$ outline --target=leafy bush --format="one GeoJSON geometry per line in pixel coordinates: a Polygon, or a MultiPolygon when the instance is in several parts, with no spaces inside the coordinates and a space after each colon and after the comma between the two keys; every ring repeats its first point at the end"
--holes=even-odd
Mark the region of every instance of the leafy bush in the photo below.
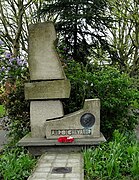
{"type": "Polygon", "coordinates": [[[22,148],[17,147],[15,148],[9,149],[9,148],[5,150],[5,152],[1,155],[0,156],[0,179],[7,180],[26,180],[29,175],[30,175],[31,171],[35,165],[36,161],[37,160],[30,155],[22,148]]]}
{"type": "Polygon", "coordinates": [[[3,104],[5,108],[6,112],[7,116],[8,114],[8,119],[7,123],[9,123],[5,126],[8,126],[9,132],[9,134],[15,141],[20,139],[21,138],[28,132],[30,128],[29,121],[29,104],[24,98],[24,87],[23,82],[21,83],[22,82],[18,83],[20,84],[16,83],[16,89],[15,87],[14,89],[12,84],[8,83],[10,85],[10,89],[7,93],[7,87],[5,87],[5,90],[2,95],[3,100],[3,104]]]}
{"type": "Polygon", "coordinates": [[[65,72],[68,79],[70,80],[71,84],[71,93],[69,99],[65,100],[64,103],[64,109],[66,114],[69,113],[73,112],[80,109],[83,105],[86,95],[86,90],[87,76],[86,78],[87,73],[84,67],[78,63],[77,63],[74,61],[70,61],[65,68],[65,72]]]}
{"type": "Polygon", "coordinates": [[[13,57],[11,53],[5,52],[1,49],[0,50],[0,69],[1,77],[0,75],[1,94],[1,98],[2,103],[4,106],[10,121],[10,134],[13,138],[13,139],[17,140],[24,136],[29,130],[29,102],[25,101],[24,94],[24,83],[28,80],[29,76],[29,74],[27,64],[25,60],[19,57],[13,57]]]}
{"type": "Polygon", "coordinates": [[[139,144],[132,135],[122,134],[115,130],[113,138],[109,143],[105,143],[96,148],[92,149],[89,149],[84,152],[85,167],[86,179],[90,180],[91,179],[115,180],[122,179],[132,179],[136,180],[139,179],[139,170],[138,172],[139,166],[139,144]]]}
{"type": "Polygon", "coordinates": [[[0,105],[0,119],[3,115],[4,117],[5,111],[5,110],[3,106],[4,105],[0,105]]]}
{"type": "Polygon", "coordinates": [[[100,68],[102,67],[93,67],[91,64],[86,67],[73,61],[67,64],[65,71],[67,76],[69,80],[70,78],[72,88],[71,93],[70,99],[65,101],[65,112],[67,113],[72,112],[81,108],[82,108],[85,98],[99,98],[101,101],[101,130],[106,137],[110,137],[115,129],[119,129],[120,131],[127,130],[133,130],[137,122],[137,117],[133,110],[132,106],[135,101],[138,102],[139,94],[138,90],[135,87],[131,78],[126,74],[121,74],[117,69],[110,67],[100,68]]]}

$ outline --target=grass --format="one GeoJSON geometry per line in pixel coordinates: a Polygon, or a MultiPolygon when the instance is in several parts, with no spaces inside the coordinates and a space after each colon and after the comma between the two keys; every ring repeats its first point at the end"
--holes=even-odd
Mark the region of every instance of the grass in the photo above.
{"type": "Polygon", "coordinates": [[[85,167],[85,179],[88,180],[129,180],[127,179],[134,180],[138,180],[139,178],[139,144],[132,135],[122,134],[117,131],[115,131],[114,136],[112,141],[108,142],[105,143],[96,148],[86,150],[84,153],[85,167]]]}
{"type": "Polygon", "coordinates": [[[3,105],[0,105],[0,117],[3,117],[5,113],[5,109],[4,109],[3,105]]]}
{"type": "Polygon", "coordinates": [[[26,180],[29,176],[36,163],[36,159],[32,157],[29,153],[22,148],[16,147],[12,147],[12,149],[9,145],[8,149],[7,147],[1,156],[0,154],[0,179],[3,180],[26,180]]]}

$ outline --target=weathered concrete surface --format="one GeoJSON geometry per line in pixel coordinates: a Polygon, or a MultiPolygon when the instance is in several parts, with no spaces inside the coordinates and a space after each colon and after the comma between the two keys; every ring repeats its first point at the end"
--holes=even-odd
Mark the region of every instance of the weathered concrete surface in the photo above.
{"type": "Polygon", "coordinates": [[[31,99],[30,108],[31,134],[30,143],[26,141],[28,138],[22,139],[19,144],[28,147],[29,149],[33,148],[38,150],[42,148],[43,150],[46,149],[57,151],[58,149],[63,151],[63,144],[58,144],[57,139],[61,135],[70,135],[75,138],[75,142],[71,144],[65,145],[68,149],[73,150],[80,149],[82,146],[98,144],[106,140],[100,132],[100,99],[86,100],[85,103],[84,108],[77,112],[68,115],[64,117],[63,108],[62,103],[57,99],[65,98],[69,97],[69,83],[67,86],[65,83],[66,78],[60,61],[54,45],[56,38],[56,33],[52,22],[45,22],[43,23],[39,23],[32,25],[30,25],[29,30],[29,59],[28,57],[30,74],[31,83],[27,84],[25,88],[26,99],[31,99]],[[89,117],[81,118],[85,115],[89,115],[93,117],[91,118],[89,117]],[[92,125],[92,118],[94,120],[92,125]],[[65,131],[69,133],[66,134],[65,131]],[[75,133],[72,132],[75,131],[75,133]]]}
{"type": "Polygon", "coordinates": [[[43,81],[39,82],[27,83],[25,85],[25,99],[29,100],[44,99],[56,99],[69,98],[70,94],[70,88],[71,90],[70,81],[68,80],[55,80],[53,81],[43,81]]]}
{"type": "Polygon", "coordinates": [[[43,155],[42,155],[37,164],[36,168],[33,173],[28,179],[29,180],[51,180],[49,179],[54,180],[58,179],[61,180],[84,180],[84,162],[83,157],[81,153],[47,153],[43,155]],[[71,172],[67,173],[53,173],[52,170],[54,168],[58,168],[62,169],[60,167],[64,168],[69,167],[71,168],[71,172]]]}
{"type": "Polygon", "coordinates": [[[45,135],[45,124],[46,120],[53,119],[53,118],[62,117],[64,116],[63,107],[61,101],[57,100],[51,100],[47,101],[31,101],[30,106],[30,115],[31,127],[31,131],[32,137],[44,137],[45,135]]]}
{"type": "MultiPolygon", "coordinates": [[[[61,143],[56,140],[58,139],[52,139],[40,138],[36,137],[32,138],[31,133],[28,134],[19,141],[19,145],[22,146],[36,146],[41,147],[41,146],[43,147],[48,146],[46,147],[51,146],[60,146],[62,150],[62,148],[68,146],[85,145],[97,145],[101,143],[106,141],[106,140],[103,135],[104,134],[100,134],[100,137],[96,138],[98,137],[90,138],[75,138],[75,140],[71,143],[61,143]]],[[[55,148],[54,151],[57,151],[55,148]]]]}
{"type": "Polygon", "coordinates": [[[20,140],[19,145],[19,146],[23,146],[28,148],[29,152],[34,155],[37,156],[41,155],[46,152],[60,152],[58,153],[65,152],[81,152],[82,150],[87,148],[90,147],[98,145],[101,143],[106,141],[105,137],[101,134],[99,138],[85,138],[83,139],[75,138],[74,142],[70,143],[60,143],[55,139],[49,140],[45,138],[32,138],[30,134],[28,134],[20,140]]]}
{"type": "Polygon", "coordinates": [[[96,137],[100,137],[100,100],[98,99],[89,99],[91,100],[86,100],[84,104],[84,108],[81,110],[70,114],[62,118],[49,121],[46,121],[46,138],[49,139],[56,139],[60,136],[71,136],[75,138],[85,138],[96,137]],[[95,122],[93,126],[88,128],[83,127],[80,121],[81,116],[85,114],[85,113],[89,113],[93,114],[95,118],[95,122]]]}
{"type": "Polygon", "coordinates": [[[54,26],[52,22],[46,22],[42,23],[32,24],[29,26],[29,59],[28,57],[29,64],[30,76],[31,80],[44,80],[61,79],[65,79],[65,75],[63,70],[57,53],[55,49],[54,43],[56,39],[56,34],[54,26]]]}

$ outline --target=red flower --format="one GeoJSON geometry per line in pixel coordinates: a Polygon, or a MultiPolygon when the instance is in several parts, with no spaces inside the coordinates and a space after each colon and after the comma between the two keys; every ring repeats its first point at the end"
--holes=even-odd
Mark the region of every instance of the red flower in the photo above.
{"type": "Polygon", "coordinates": [[[74,138],[70,136],[69,137],[65,136],[62,136],[58,138],[58,142],[63,143],[72,143],[74,140],[74,138]]]}

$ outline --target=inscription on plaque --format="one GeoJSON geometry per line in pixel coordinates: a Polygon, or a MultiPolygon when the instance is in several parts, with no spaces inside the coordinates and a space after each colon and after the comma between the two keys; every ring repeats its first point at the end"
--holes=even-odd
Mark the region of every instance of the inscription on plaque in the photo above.
{"type": "Polygon", "coordinates": [[[90,129],[86,129],[88,128],[84,129],[60,129],[54,130],[56,129],[51,130],[51,135],[53,136],[68,135],[91,135],[92,134],[92,130],[90,129]]]}

